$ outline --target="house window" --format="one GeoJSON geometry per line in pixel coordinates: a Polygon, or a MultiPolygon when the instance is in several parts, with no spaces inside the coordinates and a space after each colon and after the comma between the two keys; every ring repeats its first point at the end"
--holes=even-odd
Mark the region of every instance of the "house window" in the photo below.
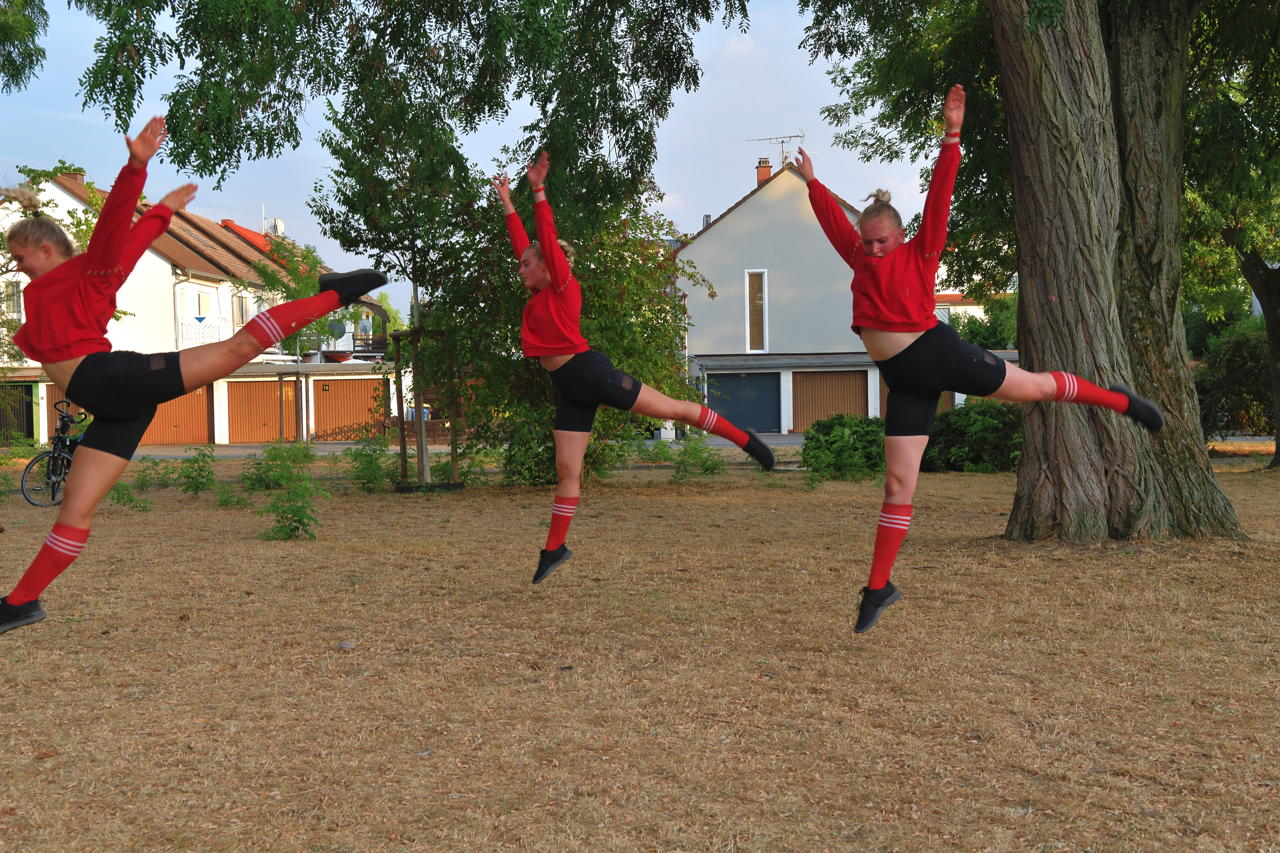
{"type": "Polygon", "coordinates": [[[5,318],[20,319],[22,303],[21,298],[21,284],[16,281],[4,281],[3,290],[0,296],[0,312],[5,318]]]}
{"type": "Polygon", "coordinates": [[[251,298],[247,295],[239,294],[235,294],[232,298],[232,315],[233,327],[238,329],[244,325],[253,315],[253,306],[251,298]]]}
{"type": "Polygon", "coordinates": [[[747,270],[746,275],[746,318],[748,351],[767,351],[767,275],[765,270],[747,270]]]}
{"type": "Polygon", "coordinates": [[[205,290],[196,290],[196,316],[203,318],[212,316],[214,303],[212,292],[205,290]]]}

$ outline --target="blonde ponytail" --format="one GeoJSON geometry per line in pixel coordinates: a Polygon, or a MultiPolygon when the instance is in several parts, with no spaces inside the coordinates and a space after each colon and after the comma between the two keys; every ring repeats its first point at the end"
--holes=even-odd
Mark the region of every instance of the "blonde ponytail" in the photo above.
{"type": "Polygon", "coordinates": [[[882,189],[877,189],[863,200],[875,199],[859,216],[858,223],[860,229],[864,222],[888,217],[898,229],[903,228],[901,217],[897,210],[890,203],[891,195],[889,191],[882,189]]]}
{"type": "Polygon", "coordinates": [[[6,234],[7,245],[19,245],[32,248],[48,243],[56,253],[66,258],[73,257],[77,252],[75,245],[66,233],[56,221],[42,212],[40,198],[29,185],[12,188],[0,188],[0,201],[11,201],[17,203],[27,215],[12,226],[6,234]]]}

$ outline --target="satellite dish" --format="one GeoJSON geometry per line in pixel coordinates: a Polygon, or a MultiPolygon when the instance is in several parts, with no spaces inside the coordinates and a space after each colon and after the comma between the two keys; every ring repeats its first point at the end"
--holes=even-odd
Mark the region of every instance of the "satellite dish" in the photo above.
{"type": "Polygon", "coordinates": [[[329,322],[327,327],[330,333],[335,337],[340,337],[346,334],[346,324],[343,320],[334,319],[329,322]]]}

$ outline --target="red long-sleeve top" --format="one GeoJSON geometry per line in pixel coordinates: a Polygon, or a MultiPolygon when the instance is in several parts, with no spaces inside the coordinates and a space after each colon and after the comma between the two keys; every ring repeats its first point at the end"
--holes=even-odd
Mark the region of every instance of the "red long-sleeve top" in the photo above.
{"type": "Polygon", "coordinates": [[[106,200],[86,250],[31,281],[23,291],[26,320],[14,337],[14,342],[29,358],[46,364],[112,349],[105,332],[116,308],[116,294],[143,253],[168,227],[173,213],[166,205],[153,205],[135,224],[132,218],[146,178],[146,169],[126,165],[120,172],[106,200]]]}
{"type": "MultiPolygon", "coordinates": [[[[571,273],[567,259],[559,243],[551,208],[547,201],[539,200],[534,203],[535,228],[541,252],[551,277],[551,283],[541,290],[532,292],[523,308],[521,337],[523,354],[527,357],[578,354],[590,348],[580,329],[580,320],[582,297],[580,284],[571,273]]],[[[518,214],[513,212],[506,215],[506,225],[517,259],[522,257],[530,242],[518,214]]]]}
{"type": "Polygon", "coordinates": [[[960,158],[960,145],[943,144],[933,171],[918,233],[910,240],[883,257],[873,257],[864,251],[860,235],[832,194],[816,179],[808,182],[808,193],[812,208],[831,244],[854,272],[851,288],[853,295],[853,329],[857,333],[862,327],[890,331],[925,331],[937,324],[934,290],[940,257],[946,242],[948,217],[960,158]]]}

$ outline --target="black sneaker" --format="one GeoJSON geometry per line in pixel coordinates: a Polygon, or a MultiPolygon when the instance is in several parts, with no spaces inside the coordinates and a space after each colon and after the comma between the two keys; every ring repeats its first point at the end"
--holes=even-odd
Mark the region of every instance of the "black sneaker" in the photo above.
{"type": "Polygon", "coordinates": [[[387,275],[372,269],[361,269],[343,273],[327,273],[319,276],[319,291],[332,290],[337,292],[344,306],[350,305],[370,291],[387,283],[387,275]]]}
{"type": "Polygon", "coordinates": [[[38,599],[19,605],[8,604],[7,597],[0,597],[0,634],[30,624],[43,620],[47,616],[41,607],[38,599]]]}
{"type": "Polygon", "coordinates": [[[766,470],[770,470],[774,467],[775,459],[772,450],[764,443],[753,429],[745,429],[745,433],[749,436],[748,441],[743,449],[766,470]]]}
{"type": "Polygon", "coordinates": [[[1125,414],[1152,432],[1157,432],[1161,430],[1164,424],[1164,419],[1160,412],[1152,402],[1133,393],[1131,389],[1122,384],[1116,384],[1111,386],[1110,390],[1123,394],[1129,399],[1129,406],[1125,414]]]}
{"type": "Polygon", "coordinates": [[[885,609],[901,598],[901,592],[891,583],[886,583],[885,587],[875,590],[864,587],[862,591],[862,598],[859,608],[858,617],[854,629],[856,633],[862,633],[870,630],[876,623],[885,609]]]}
{"type": "Polygon", "coordinates": [[[549,551],[545,549],[540,550],[539,564],[532,580],[534,584],[541,583],[552,571],[571,557],[572,553],[563,543],[557,549],[549,551]]]}

